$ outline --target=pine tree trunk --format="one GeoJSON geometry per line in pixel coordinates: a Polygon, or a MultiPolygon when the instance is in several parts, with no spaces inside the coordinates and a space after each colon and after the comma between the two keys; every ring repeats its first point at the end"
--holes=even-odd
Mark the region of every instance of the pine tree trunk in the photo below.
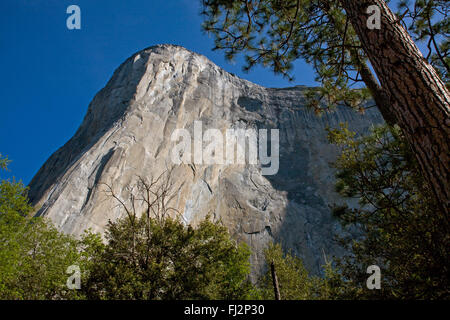
{"type": "Polygon", "coordinates": [[[280,292],[279,287],[278,281],[275,269],[274,261],[272,261],[271,264],[271,272],[273,285],[274,291],[275,300],[281,300],[280,292]]]}
{"type": "Polygon", "coordinates": [[[438,201],[440,210],[448,215],[449,203],[449,156],[450,96],[449,92],[435,70],[424,58],[407,32],[383,0],[340,0],[356,32],[380,82],[381,86],[387,94],[390,103],[398,123],[405,135],[422,169],[425,178],[432,189],[438,201]],[[376,5],[381,11],[381,29],[368,29],[367,23],[369,16],[367,10],[370,5],[376,5]]]}
{"type": "MultiPolygon", "coordinates": [[[[366,62],[361,59],[356,48],[349,48],[348,52],[352,59],[355,63],[354,67],[357,69],[360,74],[361,78],[366,86],[369,90],[385,122],[391,126],[395,125],[397,121],[387,98],[386,94],[379,84],[376,78],[366,63],[366,62]]],[[[327,14],[328,18],[332,24],[332,28],[337,28],[339,32],[343,33],[347,32],[343,28],[342,24],[337,23],[334,19],[332,14],[330,14],[331,4],[328,0],[321,0],[320,5],[323,11],[327,14]]]]}

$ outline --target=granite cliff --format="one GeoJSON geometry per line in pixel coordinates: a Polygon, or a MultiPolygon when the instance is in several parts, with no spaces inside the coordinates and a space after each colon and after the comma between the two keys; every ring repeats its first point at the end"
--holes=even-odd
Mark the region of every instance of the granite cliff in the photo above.
{"type": "Polygon", "coordinates": [[[173,178],[182,185],[172,203],[182,214],[185,221],[194,224],[208,214],[224,223],[236,239],[247,242],[253,250],[252,262],[256,274],[262,266],[262,249],[273,239],[303,258],[308,269],[317,273],[324,260],[323,255],[341,254],[340,248],[332,241],[335,233],[346,233],[332,217],[328,205],[340,200],[333,190],[333,172],[329,163],[334,160],[338,150],[327,142],[324,127],[336,127],[341,122],[348,122],[349,127],[359,132],[365,132],[372,124],[383,122],[377,110],[370,109],[364,116],[343,107],[319,117],[305,107],[304,86],[279,89],[262,87],[226,72],[203,56],[174,45],[157,45],[138,52],[125,61],[116,71],[108,83],[94,98],[80,127],[74,136],[48,159],[30,183],[30,197],[39,215],[49,217],[62,232],[78,235],[87,227],[102,233],[108,220],[123,216],[124,212],[105,192],[103,183],[111,185],[117,194],[126,199],[131,191],[129,187],[140,176],[155,176],[169,168],[173,169],[173,178]],[[274,175],[262,175],[261,164],[176,164],[171,160],[171,153],[176,143],[170,138],[175,129],[186,129],[193,133],[194,121],[201,121],[204,129],[215,128],[223,132],[231,128],[279,129],[279,171],[274,175]]]}

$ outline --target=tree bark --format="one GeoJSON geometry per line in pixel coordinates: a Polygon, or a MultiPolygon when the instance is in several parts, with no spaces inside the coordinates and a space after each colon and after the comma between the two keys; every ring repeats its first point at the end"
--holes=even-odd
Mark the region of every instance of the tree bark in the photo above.
{"type": "MultiPolygon", "coordinates": [[[[346,49],[355,63],[354,67],[357,69],[361,76],[361,78],[370,92],[374,100],[377,107],[386,123],[391,126],[395,125],[397,121],[390,105],[386,94],[379,84],[377,80],[368,66],[365,60],[361,59],[359,55],[357,50],[353,48],[354,49],[346,49]]],[[[327,14],[330,21],[333,25],[333,28],[339,28],[339,31],[343,33],[345,32],[340,24],[335,22],[333,15],[330,12],[330,2],[327,0],[323,0],[319,3],[322,7],[322,10],[327,14]]]]}
{"type": "Polygon", "coordinates": [[[404,133],[419,163],[425,178],[432,190],[438,202],[439,209],[448,215],[449,203],[449,157],[450,95],[445,85],[433,68],[422,55],[410,36],[383,0],[341,0],[342,5],[346,12],[362,44],[363,48],[371,63],[396,117],[397,122],[404,133]],[[381,29],[368,29],[367,23],[369,16],[367,10],[370,5],[376,5],[381,11],[381,29]]]}
{"type": "Polygon", "coordinates": [[[362,79],[366,86],[369,90],[372,95],[377,106],[384,120],[391,126],[397,124],[397,120],[395,114],[392,110],[388,97],[386,93],[383,89],[378,83],[376,79],[366,62],[360,60],[357,53],[353,50],[351,50],[350,54],[355,61],[357,61],[356,67],[360,73],[362,79]]]}
{"type": "Polygon", "coordinates": [[[271,267],[271,272],[273,284],[275,300],[281,300],[280,292],[278,282],[277,276],[276,274],[274,262],[272,260],[271,267]]]}

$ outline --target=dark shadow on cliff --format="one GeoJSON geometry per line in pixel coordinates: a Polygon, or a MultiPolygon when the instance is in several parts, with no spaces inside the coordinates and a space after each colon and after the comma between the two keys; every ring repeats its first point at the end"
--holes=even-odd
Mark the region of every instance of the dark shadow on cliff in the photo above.
{"type": "MultiPolygon", "coordinates": [[[[317,275],[323,274],[323,264],[334,255],[341,256],[344,252],[335,239],[335,235],[345,232],[333,216],[330,207],[333,203],[322,193],[323,187],[317,183],[329,183],[328,189],[334,189],[334,178],[320,182],[311,169],[315,164],[311,152],[318,152],[311,149],[310,140],[317,139],[319,146],[328,144],[325,127],[338,127],[340,122],[348,122],[349,128],[361,133],[366,133],[371,125],[383,123],[381,116],[376,109],[371,110],[364,115],[345,107],[340,107],[336,111],[319,117],[305,107],[304,101],[280,102],[277,98],[277,91],[280,93],[286,90],[302,90],[302,88],[290,88],[288,89],[273,89],[275,98],[271,107],[275,109],[276,119],[269,119],[255,124],[260,129],[280,129],[280,138],[279,171],[274,175],[265,176],[275,189],[286,192],[288,203],[285,209],[285,216],[278,229],[272,228],[274,241],[282,243],[283,250],[290,251],[301,258],[309,271],[317,275]],[[286,108],[286,104],[292,107],[286,108]]],[[[334,170],[330,167],[326,168],[322,162],[323,170],[329,170],[329,174],[333,176],[334,170]]],[[[257,102],[249,100],[252,111],[257,102]]]]}

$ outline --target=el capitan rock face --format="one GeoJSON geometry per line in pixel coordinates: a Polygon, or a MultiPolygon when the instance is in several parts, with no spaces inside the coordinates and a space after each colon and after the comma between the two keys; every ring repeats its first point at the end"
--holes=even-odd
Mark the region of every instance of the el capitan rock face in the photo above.
{"type": "Polygon", "coordinates": [[[130,185],[140,176],[157,176],[167,168],[173,167],[173,179],[183,184],[173,203],[187,222],[196,223],[208,214],[224,223],[236,239],[247,242],[253,250],[254,275],[262,266],[264,249],[271,240],[279,241],[303,259],[308,269],[316,273],[324,262],[323,256],[342,253],[333,240],[334,234],[345,232],[332,217],[328,205],[340,200],[333,190],[333,172],[329,164],[337,154],[337,149],[326,141],[325,126],[335,127],[341,122],[348,122],[351,129],[364,133],[373,124],[383,122],[377,110],[370,109],[364,116],[343,108],[319,117],[305,107],[304,86],[281,89],[265,88],[242,79],[224,71],[205,57],[174,45],[158,45],[141,51],[129,58],[117,69],[109,82],[93,99],[82,124],[72,139],[50,157],[30,183],[30,197],[39,214],[50,218],[59,230],[79,236],[87,227],[102,233],[108,220],[113,220],[125,215],[122,209],[105,192],[103,183],[110,184],[121,197],[128,198],[130,185]],[[241,128],[256,128],[279,129],[280,153],[279,172],[275,175],[261,175],[261,165],[173,164],[170,152],[177,143],[170,140],[174,129],[186,129],[193,133],[194,121],[202,121],[203,130],[213,128],[221,130],[241,128]]]}

